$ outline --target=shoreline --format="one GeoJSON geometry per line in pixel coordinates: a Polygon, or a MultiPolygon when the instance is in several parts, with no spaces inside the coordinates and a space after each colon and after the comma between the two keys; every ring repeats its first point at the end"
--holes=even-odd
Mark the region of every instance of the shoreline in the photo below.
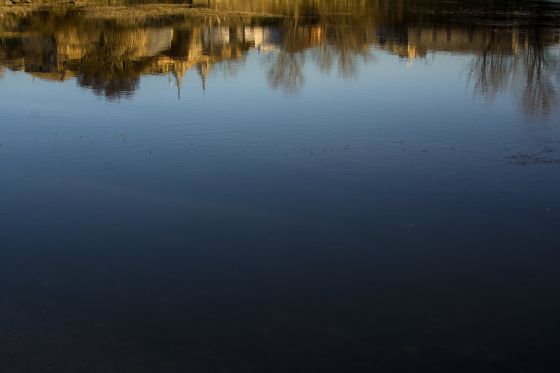
{"type": "Polygon", "coordinates": [[[246,17],[279,18],[285,18],[286,15],[266,13],[235,11],[229,11],[217,10],[199,7],[194,7],[188,4],[142,4],[120,5],[97,5],[70,0],[61,2],[29,3],[21,3],[0,5],[0,16],[6,14],[23,14],[34,11],[50,11],[55,9],[66,10],[81,12],[88,17],[109,19],[127,17],[128,19],[137,17],[141,18],[166,16],[177,17],[223,17],[242,18],[246,17]]]}

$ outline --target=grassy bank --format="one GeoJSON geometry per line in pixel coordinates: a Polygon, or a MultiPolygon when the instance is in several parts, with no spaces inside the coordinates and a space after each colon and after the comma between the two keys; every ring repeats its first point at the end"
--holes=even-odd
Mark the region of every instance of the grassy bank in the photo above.
{"type": "Polygon", "coordinates": [[[38,11],[69,10],[82,13],[83,16],[95,18],[112,19],[143,20],[151,18],[157,18],[161,17],[182,19],[183,17],[195,18],[199,17],[204,18],[210,17],[215,18],[261,17],[266,18],[278,17],[281,15],[269,13],[238,11],[228,11],[194,7],[186,4],[150,4],[124,5],[97,5],[71,0],[56,0],[51,2],[27,2],[11,3],[0,5],[0,17],[9,14],[25,14],[38,11]]]}

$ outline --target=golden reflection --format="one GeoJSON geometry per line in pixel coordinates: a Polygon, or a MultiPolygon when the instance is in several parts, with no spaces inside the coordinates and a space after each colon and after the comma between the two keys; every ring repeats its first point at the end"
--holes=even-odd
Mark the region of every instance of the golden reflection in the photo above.
{"type": "Polygon", "coordinates": [[[442,2],[422,0],[196,0],[174,5],[167,4],[137,5],[138,1],[116,0],[112,1],[91,1],[70,6],[0,6],[0,77],[5,68],[30,74],[37,78],[60,81],[75,78],[79,84],[111,99],[132,95],[137,88],[141,75],[166,74],[174,79],[180,96],[182,78],[188,70],[197,71],[203,88],[211,71],[218,66],[228,74],[233,74],[248,52],[253,50],[262,54],[267,64],[267,78],[271,86],[290,93],[297,92],[305,82],[303,66],[309,60],[320,71],[326,73],[336,71],[343,77],[352,78],[357,75],[360,62],[374,60],[376,48],[393,54],[409,62],[442,53],[463,54],[469,60],[468,69],[469,82],[477,93],[490,99],[504,90],[519,92],[520,100],[527,112],[546,113],[559,106],[559,54],[558,11],[552,2],[519,15],[520,4],[510,1],[494,2],[460,1],[442,2]],[[494,16],[497,12],[506,16],[497,23],[494,16]]]}

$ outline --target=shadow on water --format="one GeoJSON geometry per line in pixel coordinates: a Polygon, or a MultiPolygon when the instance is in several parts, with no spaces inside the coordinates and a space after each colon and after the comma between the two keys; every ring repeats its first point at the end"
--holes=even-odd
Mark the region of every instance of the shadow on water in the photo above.
{"type": "Polygon", "coordinates": [[[110,8],[92,5],[15,11],[7,6],[1,19],[0,60],[4,68],[26,72],[38,78],[52,80],[77,79],[78,84],[110,99],[133,96],[142,75],[167,74],[176,79],[178,87],[187,70],[195,69],[204,83],[212,67],[217,65],[231,72],[250,50],[260,51],[269,65],[267,76],[270,85],[290,93],[297,92],[305,83],[303,64],[309,59],[325,74],[336,69],[343,77],[356,78],[361,63],[373,60],[376,48],[387,51],[411,62],[441,53],[464,54],[470,58],[470,79],[476,93],[489,98],[501,91],[511,90],[519,93],[520,101],[527,112],[535,114],[548,112],[558,105],[558,48],[560,37],[558,30],[559,10],[555,3],[518,1],[468,2],[401,1],[266,1],[256,2],[232,1],[194,2],[191,7],[154,5],[110,8]]]}

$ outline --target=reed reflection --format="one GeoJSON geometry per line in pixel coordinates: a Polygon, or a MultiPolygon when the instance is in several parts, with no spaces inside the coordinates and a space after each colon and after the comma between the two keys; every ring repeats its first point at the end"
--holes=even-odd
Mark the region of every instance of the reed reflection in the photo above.
{"type": "Polygon", "coordinates": [[[374,60],[376,49],[391,53],[410,62],[443,53],[463,54],[469,57],[468,80],[476,94],[490,98],[501,91],[513,91],[518,94],[525,110],[530,113],[546,113],[558,107],[558,59],[559,33],[557,29],[558,9],[550,3],[540,3],[538,7],[509,2],[457,2],[447,3],[424,1],[271,1],[247,2],[234,0],[194,2],[192,7],[165,5],[110,8],[90,5],[84,6],[21,10],[5,9],[1,20],[0,59],[3,68],[25,72],[42,79],[59,80],[75,78],[78,84],[110,99],[133,96],[142,75],[168,75],[175,79],[180,92],[182,78],[188,70],[194,69],[200,77],[203,88],[212,69],[218,66],[232,75],[250,50],[260,51],[268,65],[266,77],[272,87],[294,94],[305,84],[304,65],[311,62],[317,70],[327,74],[336,71],[346,79],[358,76],[360,63],[374,60]]]}

